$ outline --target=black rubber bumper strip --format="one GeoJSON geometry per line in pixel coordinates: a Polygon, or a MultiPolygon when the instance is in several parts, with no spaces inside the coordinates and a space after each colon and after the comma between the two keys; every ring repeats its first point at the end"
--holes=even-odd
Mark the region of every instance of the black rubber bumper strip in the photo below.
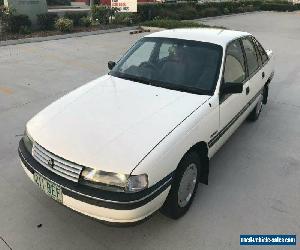
{"type": "Polygon", "coordinates": [[[18,152],[21,160],[25,166],[32,174],[37,173],[41,175],[50,181],[55,183],[61,187],[63,194],[71,197],[75,199],[89,204],[112,209],[119,210],[130,210],[135,209],[144,205],[151,201],[168,188],[171,184],[173,177],[174,171],[160,181],[148,188],[139,192],[133,193],[114,192],[102,190],[84,185],[79,183],[73,182],[62,177],[54,173],[47,169],[34,159],[32,155],[27,151],[24,144],[23,139],[20,140],[18,152]]]}

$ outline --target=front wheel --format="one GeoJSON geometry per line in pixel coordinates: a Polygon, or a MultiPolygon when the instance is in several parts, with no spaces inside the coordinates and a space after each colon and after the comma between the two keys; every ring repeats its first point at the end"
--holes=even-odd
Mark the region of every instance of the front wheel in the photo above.
{"type": "Polygon", "coordinates": [[[186,154],[179,164],[175,174],[173,182],[168,196],[161,210],[163,214],[173,219],[177,219],[183,216],[187,212],[191,205],[195,196],[198,185],[198,181],[200,172],[201,162],[199,155],[195,152],[191,152],[186,154]]]}

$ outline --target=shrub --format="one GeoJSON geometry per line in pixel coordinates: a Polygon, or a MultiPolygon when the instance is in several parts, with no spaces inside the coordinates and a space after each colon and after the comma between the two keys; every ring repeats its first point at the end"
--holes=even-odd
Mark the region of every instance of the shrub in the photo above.
{"type": "Polygon", "coordinates": [[[55,28],[60,31],[63,32],[69,32],[73,30],[73,21],[70,19],[63,17],[59,18],[58,18],[55,23],[55,28]]]}
{"type": "Polygon", "coordinates": [[[4,0],[0,0],[0,6],[3,6],[4,4],[4,0]]]}
{"type": "Polygon", "coordinates": [[[148,4],[138,5],[138,12],[136,16],[138,16],[137,20],[143,21],[152,20],[155,18],[162,19],[160,18],[175,19],[187,19],[185,20],[191,19],[214,16],[225,14],[247,12],[258,10],[264,10],[287,11],[292,11],[300,9],[300,4],[296,5],[291,4],[286,1],[278,1],[246,0],[242,0],[240,1],[227,1],[213,2],[197,3],[188,1],[187,3],[175,3],[153,4],[148,4]]]}
{"type": "Polygon", "coordinates": [[[144,26],[157,27],[169,29],[180,28],[185,28],[200,27],[204,27],[204,25],[196,22],[188,21],[184,21],[165,19],[156,19],[158,20],[147,21],[143,23],[144,26]]]}
{"type": "Polygon", "coordinates": [[[25,30],[29,30],[31,27],[31,21],[30,21],[28,16],[26,15],[17,15],[13,14],[8,18],[7,23],[6,30],[9,32],[15,33],[19,33],[21,31],[25,30]]]}
{"type": "Polygon", "coordinates": [[[103,5],[93,5],[91,9],[91,14],[93,21],[96,21],[101,24],[108,24],[109,22],[109,18],[112,14],[112,10],[108,7],[103,5]]]}
{"type": "Polygon", "coordinates": [[[247,5],[249,6],[245,6],[244,9],[245,12],[252,12],[256,10],[256,8],[252,5],[247,5]]]}
{"type": "Polygon", "coordinates": [[[4,6],[0,6],[0,19],[1,21],[5,19],[6,17],[7,16],[12,14],[12,12],[9,8],[4,6]]]}
{"type": "Polygon", "coordinates": [[[246,10],[244,6],[239,6],[241,7],[237,7],[237,13],[242,13],[246,12],[246,10]]]}
{"type": "Polygon", "coordinates": [[[43,14],[37,15],[37,22],[40,28],[40,29],[45,30],[50,30],[54,29],[55,22],[58,17],[56,13],[47,13],[43,14]]]}
{"type": "Polygon", "coordinates": [[[81,18],[80,18],[79,22],[80,26],[89,27],[91,26],[92,22],[91,18],[86,16],[85,16],[81,18]]]}
{"type": "Polygon", "coordinates": [[[3,31],[5,32],[9,31],[9,21],[12,15],[12,11],[8,8],[4,6],[0,6],[0,21],[2,28],[3,31]]]}
{"type": "Polygon", "coordinates": [[[291,11],[295,10],[295,8],[293,4],[289,3],[265,3],[261,5],[261,10],[272,11],[270,10],[277,11],[291,11]]]}
{"type": "Polygon", "coordinates": [[[217,16],[222,14],[220,10],[220,9],[214,7],[211,7],[203,9],[200,13],[201,13],[201,17],[210,17],[217,16]]]}
{"type": "Polygon", "coordinates": [[[296,10],[300,10],[300,4],[294,4],[294,9],[296,10]]]}
{"type": "Polygon", "coordinates": [[[178,16],[178,19],[182,20],[189,19],[194,19],[198,17],[199,15],[195,7],[195,6],[189,4],[185,4],[185,5],[178,9],[178,11],[176,11],[178,16]]]}
{"type": "MultiPolygon", "coordinates": [[[[144,21],[153,19],[155,17],[159,16],[158,14],[154,15],[152,13],[152,9],[155,9],[154,5],[145,4],[141,5],[141,4],[137,6],[137,9],[140,21],[144,21]]],[[[159,4],[158,4],[156,5],[161,5],[159,4]]],[[[156,8],[157,9],[157,6],[156,8]]]]}
{"type": "Polygon", "coordinates": [[[230,13],[229,9],[225,7],[223,10],[223,13],[226,15],[230,14],[230,13]]]}
{"type": "Polygon", "coordinates": [[[28,26],[20,26],[19,33],[21,34],[25,34],[26,35],[31,33],[32,31],[30,27],[28,26]]]}
{"type": "MultiPolygon", "coordinates": [[[[169,9],[165,9],[163,8],[158,10],[158,14],[156,14],[154,18],[162,19],[167,18],[177,20],[181,19],[180,16],[181,15],[182,17],[183,13],[181,10],[181,14],[179,10],[179,9],[174,11],[174,10],[169,9]]],[[[150,20],[152,19],[151,16],[151,10],[150,13],[150,20]]]]}
{"type": "Polygon", "coordinates": [[[134,13],[116,13],[115,17],[113,21],[114,24],[128,25],[132,25],[134,22],[134,13]]]}
{"type": "Polygon", "coordinates": [[[69,12],[68,14],[68,11],[65,15],[65,17],[72,20],[73,21],[73,25],[75,26],[79,26],[80,24],[80,19],[84,17],[87,17],[87,13],[81,12],[69,12]]]}
{"type": "Polygon", "coordinates": [[[0,19],[3,31],[5,32],[16,33],[28,34],[31,33],[31,21],[30,21],[28,16],[26,15],[18,15],[14,13],[16,12],[4,6],[0,6],[0,19]]]}
{"type": "Polygon", "coordinates": [[[60,6],[70,6],[71,4],[71,0],[47,0],[47,5],[52,6],[56,5],[58,6],[62,5],[60,6]]]}

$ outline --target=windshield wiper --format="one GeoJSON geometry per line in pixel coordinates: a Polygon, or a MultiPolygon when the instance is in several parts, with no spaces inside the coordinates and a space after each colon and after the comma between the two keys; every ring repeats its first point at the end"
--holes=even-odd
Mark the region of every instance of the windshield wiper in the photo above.
{"type": "Polygon", "coordinates": [[[126,74],[125,74],[118,72],[112,72],[114,73],[110,75],[123,79],[132,81],[141,83],[149,85],[153,85],[153,84],[149,79],[141,77],[134,76],[126,74]]]}
{"type": "Polygon", "coordinates": [[[168,89],[173,90],[190,93],[203,95],[204,94],[211,94],[211,91],[194,87],[175,84],[163,81],[156,80],[150,79],[152,80],[143,77],[139,77],[122,73],[120,72],[110,72],[110,75],[123,79],[141,83],[154,86],[168,89]]]}
{"type": "Polygon", "coordinates": [[[156,86],[173,90],[185,92],[197,94],[206,94],[210,91],[207,90],[194,87],[182,85],[180,84],[175,84],[167,82],[161,81],[156,80],[155,82],[154,80],[152,85],[156,86]]]}

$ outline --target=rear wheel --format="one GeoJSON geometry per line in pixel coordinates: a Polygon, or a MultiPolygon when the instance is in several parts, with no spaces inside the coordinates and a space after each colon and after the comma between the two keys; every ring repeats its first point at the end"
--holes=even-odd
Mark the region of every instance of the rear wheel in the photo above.
{"type": "Polygon", "coordinates": [[[256,105],[250,114],[249,113],[248,120],[250,121],[254,121],[258,120],[259,117],[263,108],[263,105],[264,93],[262,93],[259,95],[259,99],[256,105]]]}
{"type": "Polygon", "coordinates": [[[187,212],[191,205],[193,201],[198,185],[198,181],[200,172],[201,162],[199,155],[195,152],[190,152],[184,156],[179,165],[176,171],[174,179],[168,196],[161,210],[163,214],[171,218],[176,219],[180,218],[187,212]]]}

